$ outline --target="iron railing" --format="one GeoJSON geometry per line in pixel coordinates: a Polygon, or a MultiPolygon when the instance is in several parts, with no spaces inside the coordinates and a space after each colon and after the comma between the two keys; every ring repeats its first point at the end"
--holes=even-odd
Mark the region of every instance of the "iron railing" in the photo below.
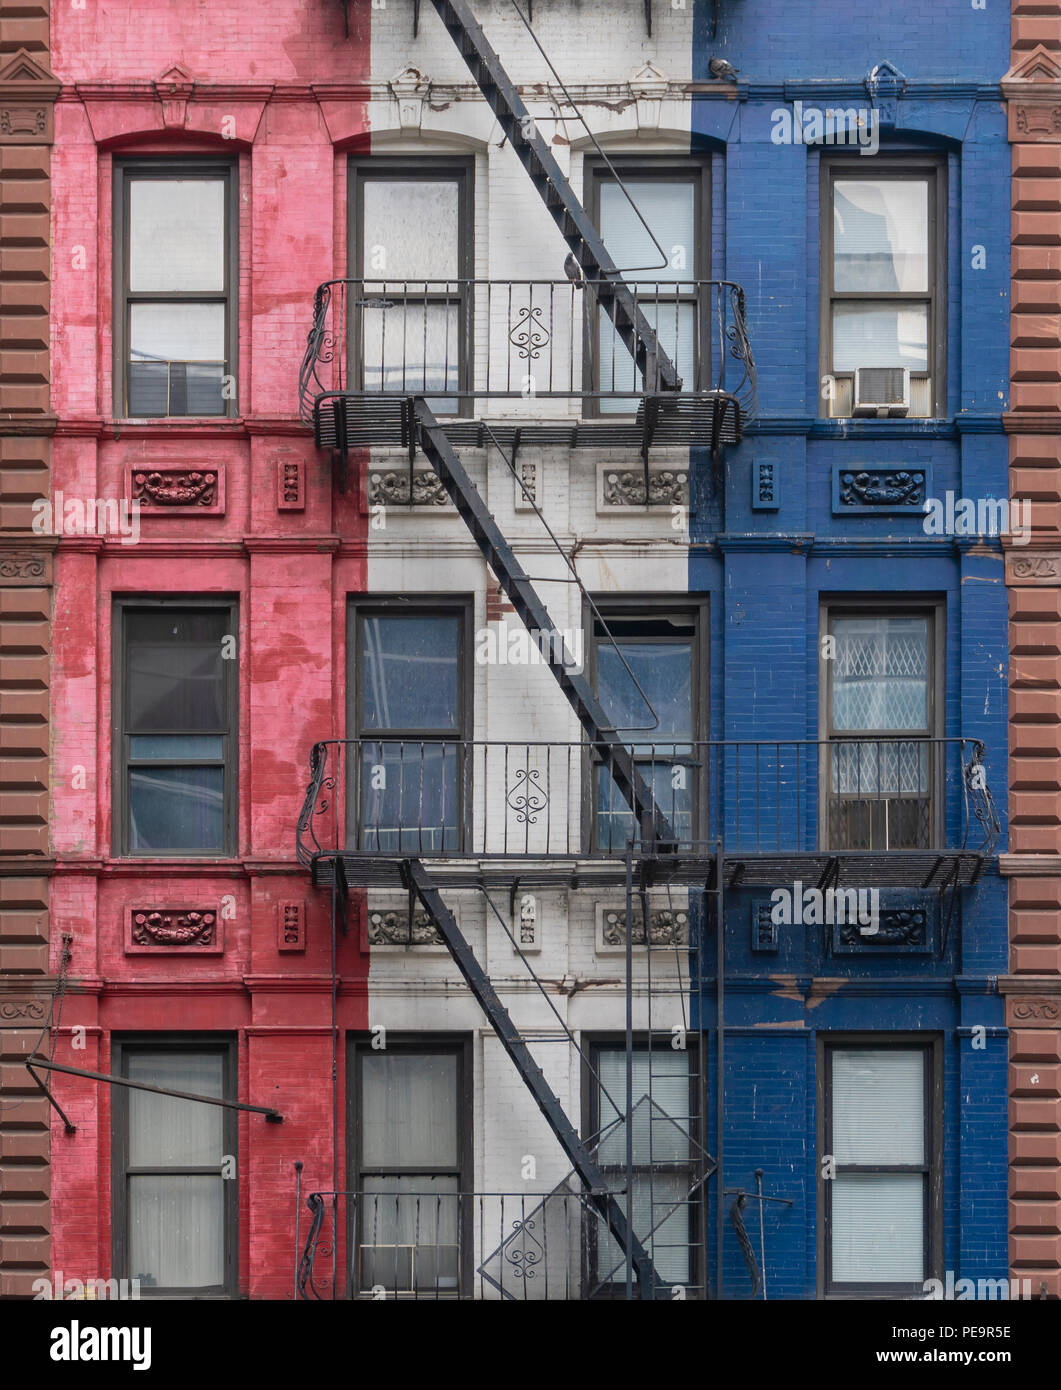
{"type": "MultiPolygon", "coordinates": [[[[308,1228],[298,1256],[297,1293],[307,1299],[573,1301],[618,1293],[624,1281],[625,1261],[597,1206],[570,1180],[548,1193],[472,1193],[456,1191],[456,1179],[380,1179],[369,1190],[310,1193],[308,1228]]],[[[702,1289],[697,1195],[672,1183],[664,1195],[642,1203],[641,1222],[663,1285],[670,1291],[679,1285],[687,1297],[699,1297],[702,1289]]]]}
{"type": "MultiPolygon", "coordinates": [[[[472,398],[520,400],[581,397],[601,417],[636,412],[640,398],[663,393],[659,372],[651,360],[642,374],[586,281],[462,279],[435,281],[341,279],[322,283],[315,293],[313,319],[299,376],[300,417],[317,426],[323,401],[340,397],[426,397],[438,414],[469,414],[472,398]]],[[[735,399],[744,424],[756,413],[756,371],[748,333],[743,288],[730,281],[637,279],[627,286],[683,380],[679,398],[725,396],[735,399]]]]}
{"type": "MultiPolygon", "coordinates": [[[[999,822],[987,781],[984,744],[971,738],[922,738],[897,735],[866,739],[636,743],[630,748],[682,850],[718,842],[727,854],[797,854],[827,851],[883,854],[899,850],[990,855],[999,837],[999,822]]],[[[621,857],[638,835],[635,820],[599,758],[604,749],[582,742],[504,742],[449,739],[380,738],[325,740],[312,747],[310,780],[297,827],[297,854],[302,865],[337,852],[373,857],[482,858],[621,857]]]]}

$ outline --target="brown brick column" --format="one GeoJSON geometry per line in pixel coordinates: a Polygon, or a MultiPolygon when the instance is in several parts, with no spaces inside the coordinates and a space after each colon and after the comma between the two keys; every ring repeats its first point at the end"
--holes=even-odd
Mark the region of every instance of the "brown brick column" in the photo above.
{"type": "Polygon", "coordinates": [[[1061,5],[1012,0],[1012,66],[1003,83],[1012,149],[1011,365],[1010,413],[1005,420],[1010,442],[1010,496],[1031,501],[1031,544],[1008,549],[1006,573],[1010,602],[1010,852],[1001,858],[1002,872],[1009,876],[1010,975],[1001,981],[1010,1031],[1010,1255],[1013,1277],[1031,1280],[1033,1296],[1045,1285],[1050,1296],[1061,1297],[1061,5]]]}
{"type": "Polygon", "coordinates": [[[49,840],[48,833],[49,677],[52,541],[32,530],[34,499],[50,496],[49,303],[50,261],[50,152],[56,84],[50,73],[48,0],[0,0],[0,1298],[32,1296],[32,1283],[50,1270],[49,1106],[23,1065],[48,1019],[50,1000],[48,905],[49,840]]]}

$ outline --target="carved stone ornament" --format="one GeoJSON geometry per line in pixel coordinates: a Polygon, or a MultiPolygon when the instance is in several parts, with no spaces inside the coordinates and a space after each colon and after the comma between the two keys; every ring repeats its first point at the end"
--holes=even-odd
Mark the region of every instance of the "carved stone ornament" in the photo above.
{"type": "Polygon", "coordinates": [[[153,471],[133,473],[133,497],[144,506],[175,507],[212,507],[217,501],[217,472],[181,471],[153,471]]]}
{"type": "MultiPolygon", "coordinates": [[[[610,506],[646,506],[644,472],[634,470],[626,472],[605,472],[603,483],[603,502],[610,506]]],[[[658,470],[649,473],[649,504],[689,506],[689,476],[687,472],[667,470],[658,470]]]]}
{"type": "Polygon", "coordinates": [[[200,909],[134,909],[131,914],[131,939],[134,946],[145,948],[158,947],[171,949],[218,950],[217,928],[219,924],[215,910],[200,909]]]}
{"type": "Polygon", "coordinates": [[[413,912],[411,921],[409,910],[369,911],[367,924],[369,944],[378,946],[445,945],[444,940],[426,912],[420,911],[413,912]]]}
{"type": "Polygon", "coordinates": [[[47,1017],[48,1004],[39,999],[7,999],[0,996],[0,1022],[7,1024],[25,1022],[33,1023],[42,1021],[47,1017]]]}
{"type": "Polygon", "coordinates": [[[1011,1001],[1011,1015],[1014,1022],[1030,1024],[1038,1023],[1055,1024],[1061,1017],[1061,1000],[1050,998],[1018,998],[1011,1001]]]}
{"type": "MultiPolygon", "coordinates": [[[[398,470],[393,472],[369,474],[367,499],[370,506],[383,505],[410,505],[409,473],[398,470]]],[[[413,473],[412,492],[412,506],[444,506],[448,500],[445,490],[437,474],[432,470],[418,470],[413,473]]]]}
{"type": "MultiPolygon", "coordinates": [[[[683,910],[662,909],[649,912],[650,938],[652,946],[687,945],[689,938],[689,913],[683,910]]],[[[604,944],[610,946],[623,946],[626,942],[627,919],[625,909],[606,909],[603,914],[602,935],[604,944]]],[[[634,945],[645,945],[643,915],[635,910],[632,940],[634,945]]]]}
{"type": "Polygon", "coordinates": [[[884,509],[898,506],[916,508],[922,507],[926,496],[924,470],[865,469],[857,471],[844,471],[840,474],[838,499],[841,507],[879,507],[884,509]]]}
{"type": "Polygon", "coordinates": [[[8,581],[35,582],[47,582],[48,564],[46,556],[37,554],[8,553],[0,555],[0,579],[8,581]]]}
{"type": "Polygon", "coordinates": [[[916,947],[925,945],[928,926],[928,915],[924,908],[905,908],[901,909],[882,909],[879,913],[878,930],[870,935],[857,921],[838,924],[839,940],[843,945],[864,947],[868,949],[899,946],[916,947]]]}

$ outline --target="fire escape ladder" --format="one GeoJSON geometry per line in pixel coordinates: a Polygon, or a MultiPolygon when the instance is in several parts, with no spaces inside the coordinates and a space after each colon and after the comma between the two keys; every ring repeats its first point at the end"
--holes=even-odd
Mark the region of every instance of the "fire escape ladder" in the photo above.
{"type": "Polygon", "coordinates": [[[645,390],[681,391],[682,381],[616,266],[592,222],[541,136],[516,88],[476,20],[467,0],[432,0],[437,12],[464,58],[476,82],[562,234],[589,285],[642,374],[645,390]]]}
{"type": "Polygon", "coordinates": [[[455,963],[586,1189],[586,1198],[599,1211],[623,1253],[630,1255],[643,1297],[653,1297],[663,1286],[651,1259],[627,1221],[622,1205],[608,1188],[606,1177],[579,1135],[519,1033],[426,868],[418,859],[403,860],[403,871],[410,891],[414,893],[442,936],[455,963]]]}
{"type": "Polygon", "coordinates": [[[592,745],[608,769],[620,793],[629,804],[640,827],[643,846],[662,853],[674,852],[677,838],[637,768],[632,752],[620,739],[586,677],[563,659],[566,653],[552,618],[466,471],[459,456],[424,399],[414,401],[414,417],[419,428],[420,444],[510,602],[531,634],[543,634],[543,655],[592,745]]]}

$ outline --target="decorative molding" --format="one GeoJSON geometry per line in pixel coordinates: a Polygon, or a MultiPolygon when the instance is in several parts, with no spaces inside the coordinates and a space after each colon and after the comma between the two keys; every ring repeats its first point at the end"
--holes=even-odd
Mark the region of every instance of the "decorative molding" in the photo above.
{"type": "Polygon", "coordinates": [[[1007,1022],[1009,1026],[1029,1029],[1042,1028],[1056,1029],[1061,1021],[1061,999],[1044,996],[1014,995],[1007,994],[1006,1001],[1007,1022]]]}
{"type": "Polygon", "coordinates": [[[523,893],[520,897],[513,924],[513,934],[516,944],[512,949],[524,954],[535,953],[541,950],[540,925],[540,903],[535,894],[523,893]]]}
{"type": "Polygon", "coordinates": [[[751,950],[756,953],[776,953],[779,948],[778,924],[772,920],[772,903],[768,900],[758,900],[751,903],[750,908],[751,930],[751,950]]]}
{"type": "Polygon", "coordinates": [[[23,47],[7,58],[0,68],[0,144],[51,145],[54,137],[53,104],[59,93],[61,85],[52,73],[23,47]]]}
{"type": "Polygon", "coordinates": [[[905,905],[880,909],[877,933],[869,934],[856,922],[834,923],[832,927],[832,952],[837,955],[847,955],[886,952],[898,954],[924,955],[933,953],[936,935],[936,912],[924,905],[905,905]]]}
{"type": "Polygon", "coordinates": [[[0,996],[0,1023],[10,1024],[43,1022],[47,1018],[50,1006],[46,1000],[34,998],[30,999],[10,998],[0,996]]]}
{"type": "MultiPolygon", "coordinates": [[[[412,909],[407,894],[372,894],[366,909],[361,949],[376,952],[403,953],[413,949],[419,954],[449,954],[444,941],[427,912],[418,906],[412,909]]],[[[459,922],[459,910],[455,905],[449,905],[459,922]]]]}
{"type": "Polygon", "coordinates": [[[127,468],[127,496],[140,503],[141,516],[165,513],[169,515],[222,515],[225,509],[225,477],[223,464],[211,470],[197,470],[182,466],[163,465],[150,468],[127,468]]]}
{"type": "Polygon", "coordinates": [[[156,908],[126,908],[127,923],[126,954],[157,953],[223,954],[223,924],[216,908],[156,908]]]}
{"type": "Polygon", "coordinates": [[[299,457],[287,457],[279,455],[275,459],[277,492],[277,511],[303,511],[305,507],[305,460],[299,457]]]}
{"type": "Polygon", "coordinates": [[[924,515],[924,503],[929,493],[929,473],[927,467],[906,470],[893,467],[861,466],[854,468],[837,465],[833,467],[832,492],[832,510],[834,514],[900,513],[924,515]]]}
{"type": "MultiPolygon", "coordinates": [[[[366,494],[368,506],[410,505],[410,484],[408,471],[395,470],[387,472],[370,472],[367,477],[366,494]]],[[[412,506],[442,507],[448,505],[449,499],[438,475],[431,469],[414,471],[412,478],[412,506]]]]}
{"type": "Polygon", "coordinates": [[[278,902],[276,907],[277,923],[277,947],[279,952],[304,952],[306,948],[305,931],[305,900],[292,900],[278,902]]]}
{"type": "Polygon", "coordinates": [[[515,464],[518,481],[513,478],[514,500],[514,510],[519,513],[533,513],[533,503],[541,506],[544,494],[541,457],[537,457],[518,457],[515,464]],[[525,495],[524,488],[530,495],[530,499],[525,495]]]}
{"type": "Polygon", "coordinates": [[[0,581],[9,586],[19,586],[24,585],[45,586],[51,584],[51,557],[49,553],[0,551],[0,581]]]}
{"type": "Polygon", "coordinates": [[[1011,585],[1027,586],[1046,585],[1056,586],[1061,583],[1061,551],[1045,552],[1033,552],[1006,550],[1006,582],[1011,585]]]}
{"type": "MultiPolygon", "coordinates": [[[[688,946],[690,937],[689,922],[690,915],[687,907],[671,907],[655,909],[649,906],[649,934],[651,947],[688,946]]],[[[596,948],[599,955],[626,950],[627,918],[625,905],[597,903],[595,907],[596,925],[596,948]]],[[[634,924],[632,941],[635,948],[645,949],[645,935],[642,912],[639,906],[634,909],[634,924]]]]}
{"type": "MultiPolygon", "coordinates": [[[[614,467],[604,466],[599,471],[599,511],[624,510],[631,507],[646,507],[644,472],[636,469],[617,471],[614,467]]],[[[690,504],[689,470],[657,469],[649,472],[648,489],[649,506],[680,506],[688,508],[690,504]]]]}
{"type": "Polygon", "coordinates": [[[780,462],[776,459],[760,459],[753,463],[751,473],[751,483],[752,489],[751,504],[753,511],[771,511],[780,509],[780,462]]]}

